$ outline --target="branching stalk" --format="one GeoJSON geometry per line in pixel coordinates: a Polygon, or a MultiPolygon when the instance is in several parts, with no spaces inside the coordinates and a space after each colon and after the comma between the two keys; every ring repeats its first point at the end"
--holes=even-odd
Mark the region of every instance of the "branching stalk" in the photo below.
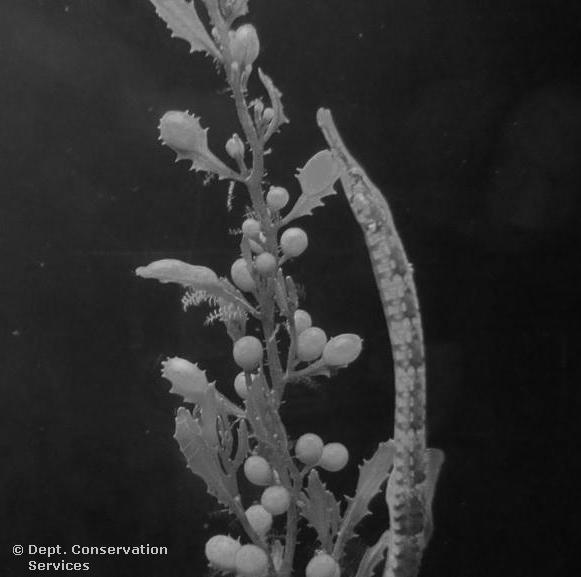
{"type": "MultiPolygon", "coordinates": [[[[297,226],[285,227],[323,205],[322,199],[333,193],[337,178],[341,178],[357,220],[361,220],[370,250],[383,259],[385,271],[392,265],[385,255],[404,257],[391,217],[381,219],[386,211],[379,195],[337,138],[329,140],[330,150],[319,151],[297,173],[301,195],[288,207],[289,191],[273,185],[266,194],[264,190],[266,142],[286,122],[280,93],[270,78],[259,69],[258,74],[271,104],[266,108],[260,99],[248,103],[247,87],[260,46],[256,29],[250,23],[233,28],[233,23],[248,12],[248,0],[204,0],[212,28],[211,32],[198,16],[196,8],[201,3],[188,0],[151,0],[175,36],[190,42],[192,51],[206,52],[222,65],[235,106],[243,140],[236,133],[226,142],[226,152],[238,164],[239,175],[210,150],[200,119],[188,112],[170,111],[163,117],[159,128],[164,143],[176,151],[178,158],[192,161],[192,168],[235,182],[242,182],[248,191],[253,213],[243,222],[242,258],[231,266],[233,285],[210,269],[166,259],[137,270],[140,276],[177,283],[192,290],[191,303],[206,302],[221,286],[225,312],[219,311],[233,344],[233,358],[245,374],[241,389],[235,380],[236,391],[247,401],[244,409],[233,404],[208,382],[204,370],[182,358],[167,359],[162,375],[172,382],[171,391],[198,408],[179,408],[175,436],[191,470],[205,480],[211,494],[228,506],[253,544],[243,545],[228,536],[216,536],[215,543],[230,549],[228,567],[219,552],[205,550],[210,563],[219,572],[291,577],[297,543],[298,524],[303,517],[316,532],[321,549],[329,553],[315,554],[308,564],[326,563],[327,574],[337,575],[345,543],[354,536],[354,528],[367,513],[367,505],[385,481],[392,465],[386,464],[390,443],[381,444],[372,458],[361,466],[357,490],[344,516],[336,497],[327,489],[315,468],[338,472],[348,461],[348,450],[340,443],[325,443],[316,434],[301,434],[290,454],[287,434],[279,412],[287,384],[310,376],[329,375],[355,361],[362,349],[362,338],[344,333],[329,340],[321,328],[313,326],[306,310],[295,320],[300,300],[291,277],[284,277],[283,264],[300,256],[309,244],[307,233],[297,226]],[[267,487],[261,497],[262,522],[245,510],[238,489],[237,474],[242,462],[248,481],[267,487]],[[286,514],[284,552],[277,572],[278,552],[266,536],[274,514],[286,514]],[[217,430],[223,432],[234,415],[239,423],[235,445],[227,433],[222,453],[216,460],[217,430]],[[261,338],[248,334],[246,321],[249,314],[261,323],[261,338]],[[286,325],[289,349],[278,333],[286,325]],[[257,567],[250,569],[245,564],[254,555],[257,567]],[[391,230],[386,247],[382,243],[384,230],[391,230]],[[251,555],[240,562],[239,550],[251,555]],[[257,464],[258,469],[247,470],[247,465],[257,464]],[[278,501],[268,502],[270,496],[277,495],[278,501]]],[[[383,303],[399,309],[394,312],[392,340],[406,336],[404,311],[418,308],[415,290],[409,290],[410,272],[405,261],[399,273],[403,278],[387,277],[382,289],[391,291],[383,303]],[[407,287],[408,299],[401,307],[400,285],[407,287]]],[[[427,477],[424,443],[414,441],[409,459],[422,475],[413,476],[414,518],[427,519],[428,492],[415,481],[427,477]]],[[[423,387],[423,366],[394,355],[400,378],[418,385],[412,392],[416,430],[423,432],[423,397],[413,392],[423,387]]],[[[419,531],[401,558],[418,566],[424,542],[419,531]]],[[[383,554],[383,540],[363,557],[371,572],[383,554]]],[[[411,330],[412,352],[421,353],[421,327],[411,330]]],[[[411,421],[396,430],[395,441],[403,445],[411,421]]],[[[409,506],[410,498],[399,490],[396,506],[409,506]]],[[[394,535],[406,523],[393,518],[390,528],[394,535]]],[[[415,577],[412,573],[390,572],[387,577],[415,577]]],[[[320,123],[326,137],[331,134],[328,122],[320,123]]],[[[394,478],[400,490],[404,485],[401,478],[394,478]]]]}

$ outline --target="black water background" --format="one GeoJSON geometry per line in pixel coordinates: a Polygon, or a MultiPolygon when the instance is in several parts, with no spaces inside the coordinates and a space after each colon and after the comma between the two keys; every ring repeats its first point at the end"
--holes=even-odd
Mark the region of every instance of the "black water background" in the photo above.
{"type": "MultiPolygon", "coordinates": [[[[282,91],[290,123],[273,142],[271,180],[297,192],[293,171],[324,145],[313,120],[317,106],[330,106],[352,150],[390,200],[415,270],[423,307],[429,362],[431,443],[446,450],[447,459],[436,501],[437,530],[421,575],[567,575],[579,530],[573,528],[576,459],[579,451],[576,404],[579,380],[581,120],[579,8],[576,2],[426,2],[252,1],[253,15],[264,47],[259,63],[282,91]]],[[[174,353],[199,361],[229,394],[234,370],[227,340],[218,327],[202,328],[202,312],[181,313],[178,289],[135,279],[133,268],[161,257],[177,257],[227,273],[237,242],[227,231],[236,226],[245,201],[237,196],[233,215],[226,212],[224,185],[202,189],[202,180],[157,143],[157,120],[168,108],[187,109],[201,115],[217,152],[235,125],[231,104],[208,58],[189,56],[184,42],[172,40],[145,0],[3,1],[0,22],[0,328],[1,332],[0,505],[3,575],[26,575],[28,556],[12,557],[13,544],[64,545],[145,544],[169,546],[168,558],[92,557],[93,575],[203,575],[203,541],[228,527],[197,479],[187,472],[171,436],[177,403],[159,376],[159,361],[174,353]]],[[[363,359],[333,382],[294,392],[285,415],[292,434],[312,431],[350,446],[354,463],[343,476],[327,479],[335,490],[351,491],[358,461],[391,433],[393,400],[387,338],[363,243],[344,202],[338,195],[303,225],[312,239],[309,253],[291,268],[306,290],[306,306],[327,333],[358,332],[367,342],[363,359]]],[[[369,539],[385,520],[381,518],[363,534],[369,539]]]]}

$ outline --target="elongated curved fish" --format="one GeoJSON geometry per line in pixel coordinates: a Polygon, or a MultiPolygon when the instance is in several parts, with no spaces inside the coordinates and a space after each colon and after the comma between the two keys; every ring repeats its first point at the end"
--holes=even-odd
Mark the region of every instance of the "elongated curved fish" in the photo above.
{"type": "Polygon", "coordinates": [[[387,201],[344,145],[329,110],[320,109],[317,114],[317,121],[340,168],[340,178],[345,195],[365,238],[390,337],[394,365],[396,394],[394,428],[395,455],[393,468],[387,485],[386,498],[390,516],[390,531],[384,577],[416,577],[419,571],[422,555],[432,533],[431,504],[438,475],[444,460],[443,452],[437,449],[426,449],[426,377],[424,343],[419,304],[413,277],[413,270],[396,229],[387,201]]]}

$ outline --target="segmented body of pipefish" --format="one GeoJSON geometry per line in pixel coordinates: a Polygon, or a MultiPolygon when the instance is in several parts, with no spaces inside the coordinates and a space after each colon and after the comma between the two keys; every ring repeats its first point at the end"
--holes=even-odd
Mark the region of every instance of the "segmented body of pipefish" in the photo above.
{"type": "Polygon", "coordinates": [[[433,449],[426,450],[426,375],[423,333],[418,299],[413,277],[413,270],[395,226],[387,201],[346,148],[328,110],[320,109],[317,115],[317,121],[339,166],[342,186],[354,216],[361,228],[366,242],[391,341],[395,379],[395,403],[394,438],[396,453],[386,492],[386,498],[390,516],[390,536],[384,577],[415,577],[418,573],[423,551],[431,534],[431,504],[436,476],[443,461],[443,452],[433,449]]]}

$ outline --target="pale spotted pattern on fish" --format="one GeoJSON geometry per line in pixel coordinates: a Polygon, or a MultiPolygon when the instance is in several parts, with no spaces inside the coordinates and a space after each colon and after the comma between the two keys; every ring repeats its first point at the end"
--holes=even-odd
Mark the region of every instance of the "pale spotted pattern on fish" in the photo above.
{"type": "Polygon", "coordinates": [[[423,551],[431,534],[431,501],[438,472],[443,462],[443,453],[435,449],[426,450],[426,376],[423,334],[417,294],[413,278],[413,270],[396,229],[387,201],[345,147],[328,110],[320,109],[317,115],[318,123],[340,168],[342,186],[354,216],[363,231],[390,336],[395,376],[395,403],[394,436],[396,451],[393,468],[388,482],[386,496],[390,517],[390,536],[384,577],[414,577],[418,574],[423,551]]]}

